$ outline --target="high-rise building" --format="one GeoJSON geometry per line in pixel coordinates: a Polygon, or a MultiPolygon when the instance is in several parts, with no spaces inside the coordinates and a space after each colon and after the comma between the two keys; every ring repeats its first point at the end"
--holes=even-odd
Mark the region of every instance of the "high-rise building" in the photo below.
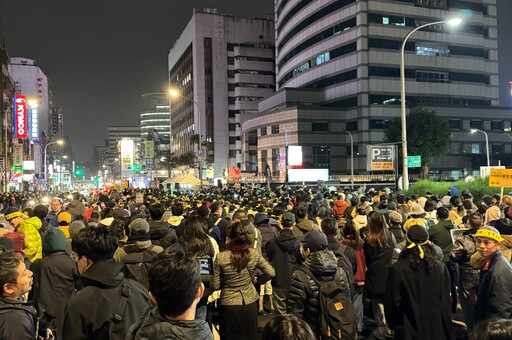
{"type": "Polygon", "coordinates": [[[155,158],[165,157],[169,157],[170,124],[170,116],[169,95],[166,93],[149,93],[141,95],[145,101],[145,105],[140,114],[140,122],[141,126],[140,131],[142,139],[151,140],[154,142],[155,158]]]}
{"type": "Polygon", "coordinates": [[[283,174],[282,159],[286,145],[303,145],[304,160],[315,166],[328,166],[332,174],[348,174],[350,167],[350,131],[355,143],[354,157],[357,173],[366,172],[366,145],[382,143],[385,129],[391,120],[400,116],[400,45],[409,32],[421,25],[459,17],[463,19],[461,26],[452,28],[446,23],[431,25],[414,33],[405,46],[406,110],[419,106],[427,107],[448,120],[453,132],[453,143],[448,155],[438,159],[431,166],[455,177],[477,172],[479,168],[470,161],[471,156],[479,157],[485,152],[485,144],[481,134],[469,134],[470,127],[488,131],[495,166],[499,156],[511,150],[502,129],[510,127],[510,111],[499,107],[497,33],[497,9],[495,0],[476,1],[464,0],[401,0],[393,1],[371,0],[336,0],[299,1],[275,0],[276,29],[276,73],[277,93],[259,103],[260,114],[243,123],[245,168],[253,167],[256,160],[258,169],[269,167],[283,174]]]}
{"type": "Polygon", "coordinates": [[[257,112],[257,102],[274,91],[274,20],[240,18],[224,15],[219,15],[215,9],[195,9],[191,19],[170,51],[168,60],[170,86],[178,90],[181,97],[171,99],[172,152],[177,156],[187,153],[194,153],[201,156],[214,170],[214,177],[220,177],[223,170],[230,166],[240,166],[243,160],[240,123],[244,115],[257,112]],[[198,141],[203,143],[203,152],[199,153],[198,141]]]}

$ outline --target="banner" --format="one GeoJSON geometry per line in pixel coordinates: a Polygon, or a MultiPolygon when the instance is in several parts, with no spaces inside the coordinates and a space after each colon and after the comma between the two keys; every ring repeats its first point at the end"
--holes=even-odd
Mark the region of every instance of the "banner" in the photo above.
{"type": "Polygon", "coordinates": [[[15,95],[15,108],[14,112],[15,116],[15,138],[22,139],[26,139],[28,134],[27,130],[27,105],[25,96],[21,95],[15,95]]]}

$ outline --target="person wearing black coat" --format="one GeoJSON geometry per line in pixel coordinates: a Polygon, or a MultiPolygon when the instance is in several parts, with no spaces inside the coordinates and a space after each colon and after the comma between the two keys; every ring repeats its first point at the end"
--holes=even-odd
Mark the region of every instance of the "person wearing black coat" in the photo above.
{"type": "MultiPolygon", "coordinates": [[[[293,314],[307,322],[317,333],[320,331],[319,318],[320,309],[319,302],[319,287],[314,280],[299,266],[292,274],[292,278],[287,303],[288,313],[293,314]]],[[[312,273],[317,281],[321,282],[325,282],[334,280],[338,273],[344,271],[338,265],[337,259],[333,252],[327,248],[327,237],[322,233],[313,229],[306,234],[302,252],[306,258],[303,266],[312,273]]],[[[350,300],[350,286],[348,280],[340,283],[345,287],[346,298],[350,300]]],[[[347,278],[345,276],[340,275],[340,279],[347,278]]]]}
{"type": "Polygon", "coordinates": [[[392,336],[392,332],[387,326],[383,303],[386,287],[386,282],[388,277],[392,262],[394,248],[396,247],[396,241],[393,235],[386,227],[385,219],[383,214],[376,212],[370,215],[368,226],[369,231],[366,237],[363,245],[367,268],[364,292],[365,296],[371,300],[372,310],[378,326],[372,335],[378,339],[384,339],[392,336]]]}
{"type": "Polygon", "coordinates": [[[75,293],[77,287],[78,277],[77,267],[71,256],[66,253],[67,242],[66,237],[62,231],[56,228],[50,228],[43,237],[43,259],[37,260],[32,264],[31,269],[34,274],[33,295],[35,306],[40,317],[44,312],[55,317],[49,326],[57,331],[55,333],[58,339],[62,339],[62,332],[64,320],[64,314],[65,308],[68,302],[75,293]]]}
{"type": "Polygon", "coordinates": [[[475,235],[477,243],[477,249],[480,255],[485,258],[486,262],[480,273],[480,279],[474,317],[475,325],[479,322],[493,318],[511,319],[512,315],[512,266],[503,256],[499,247],[503,239],[500,234],[494,227],[484,226],[478,230],[475,235]]]}
{"type": "Polygon", "coordinates": [[[139,283],[133,280],[125,278],[122,272],[123,264],[115,262],[112,257],[118,245],[118,239],[109,227],[87,227],[79,232],[74,238],[72,244],[75,261],[84,286],[69,302],[65,311],[63,334],[62,338],[67,340],[82,339],[97,339],[124,340],[129,327],[140,319],[148,304],[149,296],[147,290],[139,283]]]}
{"type": "Polygon", "coordinates": [[[450,276],[446,267],[436,256],[436,252],[432,244],[428,240],[429,234],[424,227],[417,225],[411,227],[407,233],[407,239],[408,247],[402,251],[396,263],[391,267],[386,286],[386,293],[384,297],[385,314],[388,325],[394,332],[394,339],[403,340],[446,340],[455,339],[452,325],[450,292],[451,288],[450,276]]]}
{"type": "Polygon", "coordinates": [[[287,313],[286,305],[286,301],[290,287],[292,272],[300,263],[299,262],[296,255],[296,251],[301,242],[292,231],[293,223],[289,220],[283,220],[282,223],[283,228],[276,237],[269,241],[266,245],[266,253],[269,261],[276,271],[276,276],[272,279],[273,295],[273,302],[276,312],[283,315],[287,313]]]}

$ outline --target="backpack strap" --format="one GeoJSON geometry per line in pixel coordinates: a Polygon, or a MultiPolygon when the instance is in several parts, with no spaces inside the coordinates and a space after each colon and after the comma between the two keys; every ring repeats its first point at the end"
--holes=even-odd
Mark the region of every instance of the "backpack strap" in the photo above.
{"type": "Polygon", "coordinates": [[[216,226],[219,224],[217,223],[221,223],[219,222],[223,219],[219,217],[219,218],[215,221],[214,226],[216,226]]]}
{"type": "Polygon", "coordinates": [[[311,279],[315,282],[318,287],[322,286],[321,285],[321,283],[319,281],[309,269],[304,266],[301,266],[301,267],[297,269],[301,271],[304,273],[311,279]]]}
{"type": "Polygon", "coordinates": [[[131,288],[127,281],[125,280],[122,281],[122,286],[121,295],[115,312],[112,318],[112,321],[117,324],[121,322],[123,319],[124,310],[125,310],[127,302],[131,292],[131,288]]]}

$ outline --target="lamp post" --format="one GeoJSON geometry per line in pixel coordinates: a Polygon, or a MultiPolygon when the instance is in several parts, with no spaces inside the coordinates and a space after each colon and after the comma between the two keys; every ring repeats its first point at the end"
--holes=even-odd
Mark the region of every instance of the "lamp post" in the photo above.
{"type": "Polygon", "coordinates": [[[488,135],[485,131],[478,129],[471,129],[470,132],[473,133],[478,132],[483,133],[485,137],[486,147],[487,165],[488,169],[490,166],[490,159],[489,148],[488,135]]]}
{"type": "Polygon", "coordinates": [[[453,26],[459,25],[462,21],[462,19],[456,18],[455,19],[439,21],[424,24],[417,27],[409,32],[404,39],[401,45],[400,50],[400,82],[401,104],[401,120],[402,142],[402,161],[403,169],[402,188],[405,192],[409,187],[408,171],[407,164],[407,143],[406,120],[405,85],[405,46],[407,41],[412,34],[421,29],[430,26],[447,23],[453,26]]]}
{"type": "Polygon", "coordinates": [[[62,145],[63,143],[63,141],[62,140],[58,140],[58,141],[47,143],[44,148],[44,183],[46,188],[47,182],[47,147],[53,144],[57,144],[62,145]]]}
{"type": "Polygon", "coordinates": [[[349,135],[351,143],[351,188],[353,191],[354,187],[354,170],[353,155],[354,151],[353,138],[352,133],[347,130],[344,131],[349,135]]]}
{"type": "Polygon", "coordinates": [[[199,174],[200,186],[202,186],[202,181],[203,159],[202,137],[201,120],[202,116],[201,111],[201,109],[198,103],[194,100],[190,98],[184,96],[174,89],[170,89],[172,90],[169,90],[169,94],[174,97],[180,97],[188,101],[193,103],[197,108],[197,112],[198,116],[197,118],[198,138],[198,143],[199,161],[198,159],[199,165],[199,174]]]}

